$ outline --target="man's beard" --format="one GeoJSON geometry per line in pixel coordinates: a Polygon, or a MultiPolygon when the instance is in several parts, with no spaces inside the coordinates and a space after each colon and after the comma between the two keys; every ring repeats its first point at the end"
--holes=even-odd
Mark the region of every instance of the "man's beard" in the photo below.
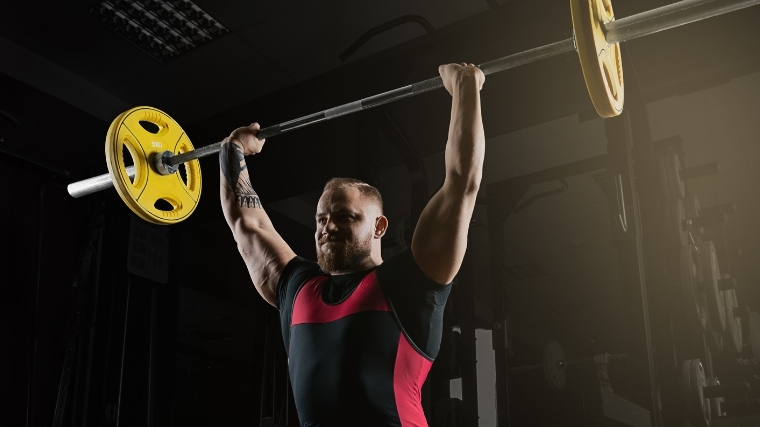
{"type": "Polygon", "coordinates": [[[365,259],[371,255],[371,237],[364,240],[347,241],[345,240],[333,240],[327,236],[319,240],[317,247],[317,261],[320,268],[323,272],[330,273],[340,271],[350,270],[361,263],[365,259]],[[333,245],[328,253],[323,252],[322,248],[322,244],[331,241],[337,241],[343,244],[333,245]]]}

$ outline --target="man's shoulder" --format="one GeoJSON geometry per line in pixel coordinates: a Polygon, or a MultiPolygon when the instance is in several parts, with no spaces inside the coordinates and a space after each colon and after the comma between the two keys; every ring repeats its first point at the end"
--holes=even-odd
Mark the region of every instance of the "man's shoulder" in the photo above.
{"type": "Polygon", "coordinates": [[[281,273],[277,285],[277,289],[278,301],[276,306],[279,311],[285,302],[294,298],[295,294],[300,286],[311,278],[326,274],[321,271],[317,263],[296,255],[288,264],[287,264],[281,273]]]}
{"type": "Polygon", "coordinates": [[[392,254],[380,264],[376,268],[379,274],[387,270],[406,270],[418,268],[411,252],[410,246],[407,246],[397,251],[392,254]]]}
{"type": "Polygon", "coordinates": [[[391,256],[377,268],[377,276],[382,285],[388,283],[392,286],[400,285],[408,283],[413,286],[419,291],[432,291],[436,292],[446,288],[450,288],[449,284],[440,284],[431,279],[422,271],[414,257],[410,246],[407,246],[391,256]]]}
{"type": "Polygon", "coordinates": [[[317,263],[317,262],[309,260],[300,256],[296,256],[286,265],[282,272],[281,280],[282,279],[289,281],[297,280],[300,278],[309,276],[328,275],[321,271],[317,263]]]}

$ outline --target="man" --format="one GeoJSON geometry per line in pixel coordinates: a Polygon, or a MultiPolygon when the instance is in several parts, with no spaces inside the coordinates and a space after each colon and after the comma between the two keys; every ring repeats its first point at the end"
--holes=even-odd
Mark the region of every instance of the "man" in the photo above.
{"type": "Polygon", "coordinates": [[[465,254],[468,229],[481,179],[485,142],[480,109],[480,93],[485,77],[475,65],[462,63],[440,66],[439,72],[452,100],[451,120],[445,153],[446,175],[443,186],[431,199],[421,214],[410,245],[384,263],[381,257],[381,239],[388,227],[388,219],[383,215],[381,194],[374,188],[358,180],[339,178],[328,182],[317,205],[315,238],[318,264],[296,256],[275,230],[250,182],[244,156],[260,153],[265,140],[256,139],[259,124],[236,129],[222,144],[220,154],[222,207],[254,285],[263,298],[280,311],[282,333],[289,359],[289,372],[301,426],[427,426],[420,402],[421,387],[440,348],[443,310],[454,278],[465,254]]]}

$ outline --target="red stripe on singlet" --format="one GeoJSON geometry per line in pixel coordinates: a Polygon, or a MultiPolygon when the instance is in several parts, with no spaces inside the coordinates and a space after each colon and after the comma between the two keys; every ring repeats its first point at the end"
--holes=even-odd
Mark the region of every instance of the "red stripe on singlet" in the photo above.
{"type": "Polygon", "coordinates": [[[432,365],[430,361],[418,353],[407,340],[402,332],[399,338],[399,342],[394,371],[394,391],[397,409],[402,427],[428,427],[427,422],[421,404],[421,388],[432,365]]]}
{"type": "Polygon", "coordinates": [[[339,304],[333,305],[326,304],[321,297],[323,287],[329,278],[325,276],[319,276],[311,279],[303,285],[296,298],[293,308],[291,326],[312,323],[328,323],[358,312],[369,311],[391,311],[377,280],[374,270],[363,278],[361,282],[348,298],[339,304]]]}

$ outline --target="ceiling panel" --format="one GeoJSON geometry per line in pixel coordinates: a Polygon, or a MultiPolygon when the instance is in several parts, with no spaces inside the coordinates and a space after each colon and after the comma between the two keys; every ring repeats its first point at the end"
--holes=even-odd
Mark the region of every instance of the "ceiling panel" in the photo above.
{"type": "Polygon", "coordinates": [[[243,40],[234,34],[228,34],[185,54],[159,68],[136,76],[112,88],[114,94],[135,105],[150,105],[164,110],[181,123],[185,124],[214,115],[290,84],[292,80],[277,71],[276,67],[243,40]]]}

